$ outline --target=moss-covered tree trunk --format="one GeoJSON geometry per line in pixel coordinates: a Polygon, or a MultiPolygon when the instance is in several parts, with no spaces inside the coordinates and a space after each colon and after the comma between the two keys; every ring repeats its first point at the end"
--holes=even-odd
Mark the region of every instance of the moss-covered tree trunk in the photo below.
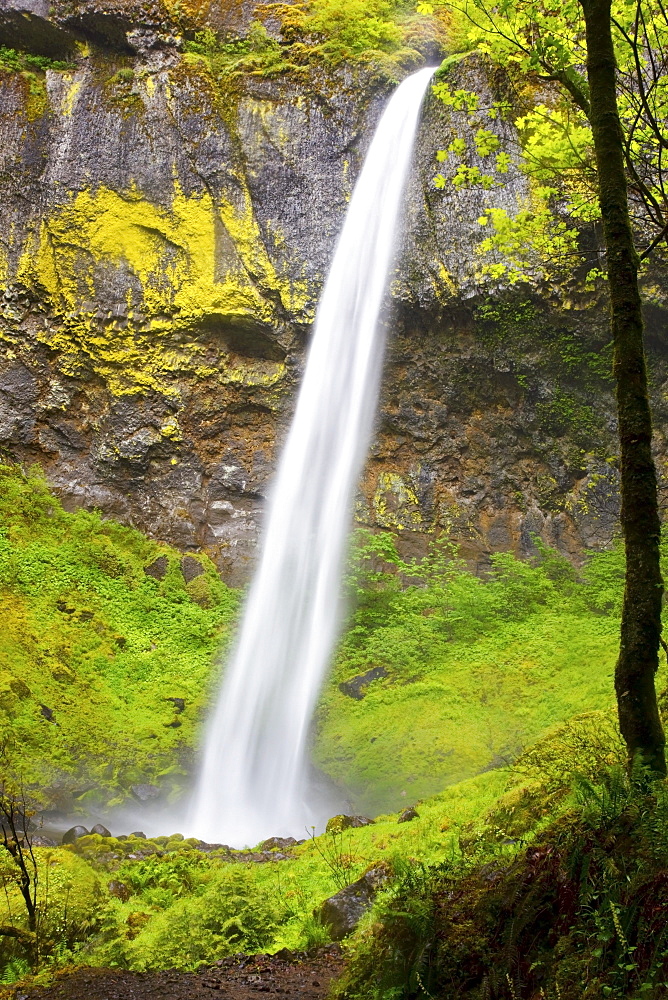
{"type": "Polygon", "coordinates": [[[655,467],[651,451],[652,432],[643,341],[643,324],[637,275],[638,263],[630,224],[621,127],[616,100],[616,70],[611,28],[611,0],[580,0],[586,22],[587,68],[590,91],[590,115],[599,179],[599,193],[606,250],[612,314],[615,377],[621,454],[621,518],[626,550],[626,575],[619,656],[615,679],[620,726],[631,760],[639,756],[655,773],[666,775],[664,736],[658,710],[655,687],[661,626],[662,581],[659,557],[660,528],[655,467]]]}

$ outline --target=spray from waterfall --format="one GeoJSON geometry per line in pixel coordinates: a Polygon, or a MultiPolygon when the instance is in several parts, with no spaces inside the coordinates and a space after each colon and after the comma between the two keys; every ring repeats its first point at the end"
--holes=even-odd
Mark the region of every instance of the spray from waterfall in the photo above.
{"type": "Polygon", "coordinates": [[[189,825],[197,836],[238,846],[253,844],[270,835],[304,836],[305,826],[314,820],[306,803],[307,741],[312,715],[337,636],[342,566],[350,526],[352,502],[372,431],[384,345],[384,331],[380,318],[422,102],[434,70],[425,68],[406,79],[392,96],[377,128],[351,199],[319,308],[297,405],[271,494],[260,559],[250,590],[237,643],[226,671],[218,703],[208,729],[203,763],[189,825]]]}

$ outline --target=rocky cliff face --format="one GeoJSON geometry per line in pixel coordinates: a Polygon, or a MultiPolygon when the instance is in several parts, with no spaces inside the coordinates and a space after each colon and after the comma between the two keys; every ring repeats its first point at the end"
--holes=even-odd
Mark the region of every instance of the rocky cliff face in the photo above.
{"type": "MultiPolygon", "coordinates": [[[[2,287],[0,442],[6,454],[21,462],[39,462],[67,504],[92,506],[185,549],[206,549],[233,584],[246,578],[255,548],[262,504],[290,414],[318,297],[356,175],[392,82],[372,68],[314,71],[303,77],[214,79],[205,59],[182,51],[182,28],[169,6],[131,7],[91,1],[16,9],[17,0],[1,0],[0,43],[65,60],[69,68],[0,72],[0,276],[2,287]]],[[[491,203],[512,209],[527,196],[526,181],[514,167],[498,189],[438,192],[433,186],[435,150],[472,127],[466,116],[428,99],[408,199],[406,232],[391,290],[388,357],[377,437],[361,489],[357,515],[363,523],[398,530],[419,551],[431,529],[449,527],[480,566],[494,549],[530,550],[532,532],[572,553],[607,536],[614,516],[614,426],[606,314],[600,299],[567,300],[559,290],[505,291],[487,287],[478,272],[479,216],[491,203]]],[[[255,4],[236,2],[189,10],[189,18],[235,34],[247,29],[255,4]]],[[[452,71],[467,85],[487,94],[493,86],[482,64],[468,61],[452,71]]],[[[666,350],[658,333],[654,343],[659,431],[666,415],[660,401],[666,350]]],[[[661,328],[660,293],[653,327],[661,328]]]]}

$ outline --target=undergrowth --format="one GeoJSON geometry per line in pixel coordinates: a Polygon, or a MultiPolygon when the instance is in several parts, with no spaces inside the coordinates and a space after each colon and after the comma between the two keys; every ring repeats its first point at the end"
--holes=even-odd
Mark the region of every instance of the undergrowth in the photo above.
{"type": "MultiPolygon", "coordinates": [[[[664,968],[662,857],[667,805],[662,792],[628,782],[621,771],[624,753],[614,722],[612,681],[623,578],[621,549],[593,554],[579,570],[537,541],[534,559],[525,563],[499,553],[482,579],[471,575],[446,537],[420,562],[403,561],[390,534],[359,533],[345,586],[351,610],[332,678],[321,703],[314,753],[327,772],[347,784],[372,813],[416,803],[418,816],[406,824],[385,813],[373,825],[306,838],[289,859],[253,864],[226,851],[205,853],[178,834],[153,839],[86,836],[73,847],[36,847],[46,966],[76,962],[144,970],[171,967],[194,969],[232,952],[311,947],[328,939],[317,915],[318,904],[371,867],[384,866],[390,881],[351,943],[343,993],[364,1000],[418,995],[483,998],[587,997],[661,996],[664,968]]],[[[65,512],[39,474],[4,465],[0,470],[0,582],[4,626],[0,646],[0,721],[31,794],[53,803],[76,800],[84,811],[126,796],[134,783],[152,780],[175,795],[191,773],[189,757],[212,685],[214,652],[230,633],[239,597],[224,587],[206,556],[197,556],[202,573],[186,584],[180,553],[91,512],[65,512]]],[[[0,922],[21,922],[20,895],[10,856],[0,847],[0,922]]],[[[24,975],[26,958],[18,940],[2,940],[0,971],[7,984],[24,975]]]]}
{"type": "Polygon", "coordinates": [[[398,73],[423,63],[426,53],[440,48],[445,42],[445,29],[437,17],[427,19],[418,15],[402,0],[303,0],[297,3],[266,3],[259,6],[256,13],[260,19],[253,22],[245,38],[228,40],[219,37],[210,28],[197,32],[194,39],[185,43],[186,52],[207,62],[214,76],[245,74],[272,76],[287,72],[300,74],[315,66],[327,67],[364,62],[374,64],[392,78],[398,73]],[[278,35],[268,31],[265,22],[279,25],[278,35]]]}
{"type": "Polygon", "coordinates": [[[51,57],[19,51],[8,47],[0,46],[0,70],[7,70],[13,72],[44,73],[47,69],[60,70],[66,70],[72,68],[72,64],[65,60],[59,60],[51,57]]]}
{"type": "Polygon", "coordinates": [[[85,809],[121,801],[130,796],[132,785],[155,781],[166,794],[179,792],[188,770],[184,755],[195,742],[212,677],[212,663],[237,609],[238,596],[222,584],[212,563],[204,556],[198,557],[201,573],[187,584],[181,569],[181,554],[93,512],[67,513],[37,471],[24,474],[14,466],[0,466],[0,600],[4,625],[0,637],[0,735],[13,746],[14,764],[28,784],[38,787],[46,804],[71,810],[74,802],[85,809]],[[164,557],[164,576],[158,580],[144,572],[159,557],[164,557]]]}
{"type": "Polygon", "coordinates": [[[433,866],[412,866],[378,905],[351,947],[347,969],[336,995],[357,1000],[399,1000],[426,995],[439,998],[481,1000],[615,1000],[665,997],[668,986],[668,931],[665,918],[668,901],[668,793],[664,783],[652,784],[641,776],[629,777],[620,765],[606,768],[595,781],[573,772],[571,779],[572,804],[508,860],[479,845],[477,850],[433,866]]]}
{"type": "Polygon", "coordinates": [[[447,537],[435,542],[427,559],[407,564],[399,557],[393,535],[362,532],[358,536],[353,571],[348,580],[349,601],[354,608],[339,651],[332,680],[321,699],[314,750],[318,765],[353,792],[357,808],[371,814],[429,794],[481,771],[506,765],[550,727],[582,712],[607,710],[613,703],[613,671],[617,652],[620,604],[623,585],[623,554],[620,547],[592,555],[580,570],[538,542],[534,559],[523,563],[506,552],[492,556],[490,570],[480,578],[467,571],[447,537]]]}

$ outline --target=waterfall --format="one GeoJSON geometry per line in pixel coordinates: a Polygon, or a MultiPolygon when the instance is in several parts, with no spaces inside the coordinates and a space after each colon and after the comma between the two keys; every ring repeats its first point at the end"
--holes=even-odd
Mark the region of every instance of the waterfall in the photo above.
{"type": "Polygon", "coordinates": [[[352,503],[372,431],[384,345],[381,313],[422,103],[434,69],[424,69],[407,78],[392,96],[378,126],[353,193],[320,304],[296,409],[271,493],[260,559],[250,589],[238,638],[207,733],[203,763],[189,825],[196,836],[240,847],[273,835],[302,836],[311,818],[305,798],[308,731],[337,636],[342,568],[350,525],[352,503]]]}

